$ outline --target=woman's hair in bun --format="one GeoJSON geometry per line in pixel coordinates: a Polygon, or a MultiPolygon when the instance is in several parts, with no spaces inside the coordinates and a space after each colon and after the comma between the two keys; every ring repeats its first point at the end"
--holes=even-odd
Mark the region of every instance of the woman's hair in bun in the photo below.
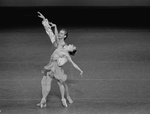
{"type": "Polygon", "coordinates": [[[72,50],[74,51],[69,51],[68,53],[73,56],[76,54],[77,50],[77,49],[72,50]]]}

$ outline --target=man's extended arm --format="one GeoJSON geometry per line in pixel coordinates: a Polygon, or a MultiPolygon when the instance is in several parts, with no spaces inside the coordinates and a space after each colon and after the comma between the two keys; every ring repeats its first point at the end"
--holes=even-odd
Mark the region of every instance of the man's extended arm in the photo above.
{"type": "Polygon", "coordinates": [[[48,19],[46,19],[39,11],[38,13],[39,15],[37,16],[43,19],[42,23],[46,31],[46,32],[48,35],[52,43],[54,43],[56,41],[55,36],[51,28],[51,27],[53,27],[48,24],[53,24],[49,22],[48,19]]]}

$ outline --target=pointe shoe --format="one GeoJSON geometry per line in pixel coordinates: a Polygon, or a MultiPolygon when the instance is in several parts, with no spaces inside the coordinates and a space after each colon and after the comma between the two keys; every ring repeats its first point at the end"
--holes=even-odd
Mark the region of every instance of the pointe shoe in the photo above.
{"type": "Polygon", "coordinates": [[[45,103],[39,103],[36,105],[42,107],[40,108],[44,108],[48,105],[45,103]]]}
{"type": "Polygon", "coordinates": [[[66,99],[62,99],[61,102],[62,100],[62,104],[64,107],[68,107],[68,106],[66,102],[66,99]]]}
{"type": "Polygon", "coordinates": [[[40,103],[37,104],[37,106],[41,106],[39,107],[43,108],[47,106],[46,103],[46,99],[42,99],[40,103]]]}
{"type": "Polygon", "coordinates": [[[68,102],[71,104],[73,103],[73,100],[69,97],[67,97],[68,102]]]}

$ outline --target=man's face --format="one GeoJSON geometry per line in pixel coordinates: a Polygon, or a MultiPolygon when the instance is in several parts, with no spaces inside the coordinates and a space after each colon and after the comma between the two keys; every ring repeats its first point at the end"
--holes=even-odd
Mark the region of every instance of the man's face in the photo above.
{"type": "Polygon", "coordinates": [[[66,37],[65,35],[65,31],[61,30],[58,35],[59,39],[62,39],[66,37]]]}

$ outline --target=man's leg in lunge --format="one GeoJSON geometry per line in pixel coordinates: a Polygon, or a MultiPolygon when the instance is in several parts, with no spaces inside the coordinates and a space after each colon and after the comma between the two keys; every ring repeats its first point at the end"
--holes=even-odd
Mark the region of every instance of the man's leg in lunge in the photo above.
{"type": "Polygon", "coordinates": [[[46,99],[51,89],[51,84],[52,78],[48,76],[43,76],[42,81],[41,79],[42,91],[42,97],[41,101],[38,105],[42,106],[41,107],[41,108],[46,107],[46,99]]]}

